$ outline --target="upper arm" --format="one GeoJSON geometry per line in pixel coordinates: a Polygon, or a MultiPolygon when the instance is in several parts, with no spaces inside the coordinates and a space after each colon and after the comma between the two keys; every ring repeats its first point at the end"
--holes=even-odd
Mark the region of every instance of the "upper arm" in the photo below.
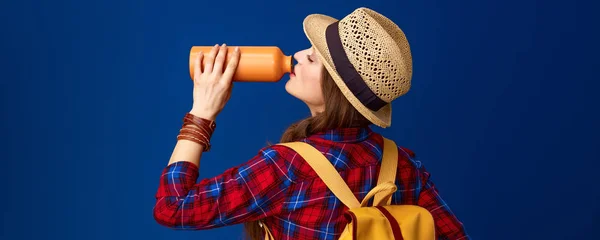
{"type": "Polygon", "coordinates": [[[432,180],[431,175],[425,168],[421,161],[418,160],[414,152],[409,149],[400,147],[399,150],[399,154],[404,154],[413,173],[412,176],[415,177],[413,189],[415,189],[416,204],[426,209],[432,214],[436,228],[436,234],[439,239],[469,239],[463,225],[453,213],[447,203],[442,198],[432,180]]]}
{"type": "Polygon", "coordinates": [[[195,176],[191,171],[184,174],[178,173],[177,167],[173,164],[165,168],[156,197],[157,202],[154,211],[155,218],[159,224],[175,228],[190,229],[206,229],[219,227],[251,221],[278,214],[281,210],[282,203],[288,189],[295,182],[294,175],[290,168],[288,159],[280,153],[278,147],[268,147],[263,149],[256,155],[248,161],[238,166],[230,168],[218,175],[210,178],[205,178],[196,184],[197,170],[195,176]]]}

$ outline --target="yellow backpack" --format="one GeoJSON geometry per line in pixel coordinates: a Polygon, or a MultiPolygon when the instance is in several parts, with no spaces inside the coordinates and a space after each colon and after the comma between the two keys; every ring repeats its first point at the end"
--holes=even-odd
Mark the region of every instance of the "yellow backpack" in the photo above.
{"type": "MultiPolygon", "coordinates": [[[[331,163],[317,150],[309,144],[302,142],[281,143],[277,144],[290,147],[303,157],[315,171],[337,198],[350,209],[344,214],[350,221],[338,239],[343,240],[377,240],[400,239],[411,240],[415,239],[424,240],[435,240],[435,229],[433,217],[426,209],[415,205],[390,205],[392,196],[397,189],[395,182],[398,160],[398,149],[395,143],[391,140],[384,138],[384,148],[382,164],[377,184],[365,197],[360,204],[357,199],[331,163]],[[367,206],[368,202],[374,196],[373,206],[367,206]]],[[[265,231],[265,239],[274,240],[274,238],[266,225],[260,220],[260,225],[265,231]]]]}

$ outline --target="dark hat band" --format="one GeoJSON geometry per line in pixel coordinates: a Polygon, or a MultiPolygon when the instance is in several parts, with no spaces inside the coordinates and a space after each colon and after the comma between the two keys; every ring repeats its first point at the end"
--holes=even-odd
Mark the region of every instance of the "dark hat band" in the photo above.
{"type": "Polygon", "coordinates": [[[351,92],[368,108],[373,111],[377,111],[388,103],[379,98],[366,84],[360,75],[349,60],[343,47],[339,33],[338,27],[339,21],[338,21],[326,27],[326,39],[329,50],[331,56],[337,72],[351,92]]]}

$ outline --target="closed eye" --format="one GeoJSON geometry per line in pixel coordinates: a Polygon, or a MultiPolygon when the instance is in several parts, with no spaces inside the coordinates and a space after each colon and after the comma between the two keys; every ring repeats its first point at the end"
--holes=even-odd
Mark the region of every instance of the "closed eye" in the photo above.
{"type": "Polygon", "coordinates": [[[306,55],[309,62],[313,62],[313,61],[310,57],[309,55],[306,55]]]}

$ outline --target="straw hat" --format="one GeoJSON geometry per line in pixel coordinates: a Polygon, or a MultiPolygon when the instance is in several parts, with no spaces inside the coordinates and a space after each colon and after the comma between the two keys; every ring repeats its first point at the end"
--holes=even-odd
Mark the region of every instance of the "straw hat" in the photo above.
{"type": "Polygon", "coordinates": [[[402,30],[388,18],[368,8],[359,8],[340,20],[321,14],[311,14],[305,18],[303,24],[304,32],[335,82],[349,101],[360,113],[374,124],[383,128],[389,127],[391,123],[391,101],[407,93],[411,85],[412,69],[412,58],[408,42],[402,30]]]}

